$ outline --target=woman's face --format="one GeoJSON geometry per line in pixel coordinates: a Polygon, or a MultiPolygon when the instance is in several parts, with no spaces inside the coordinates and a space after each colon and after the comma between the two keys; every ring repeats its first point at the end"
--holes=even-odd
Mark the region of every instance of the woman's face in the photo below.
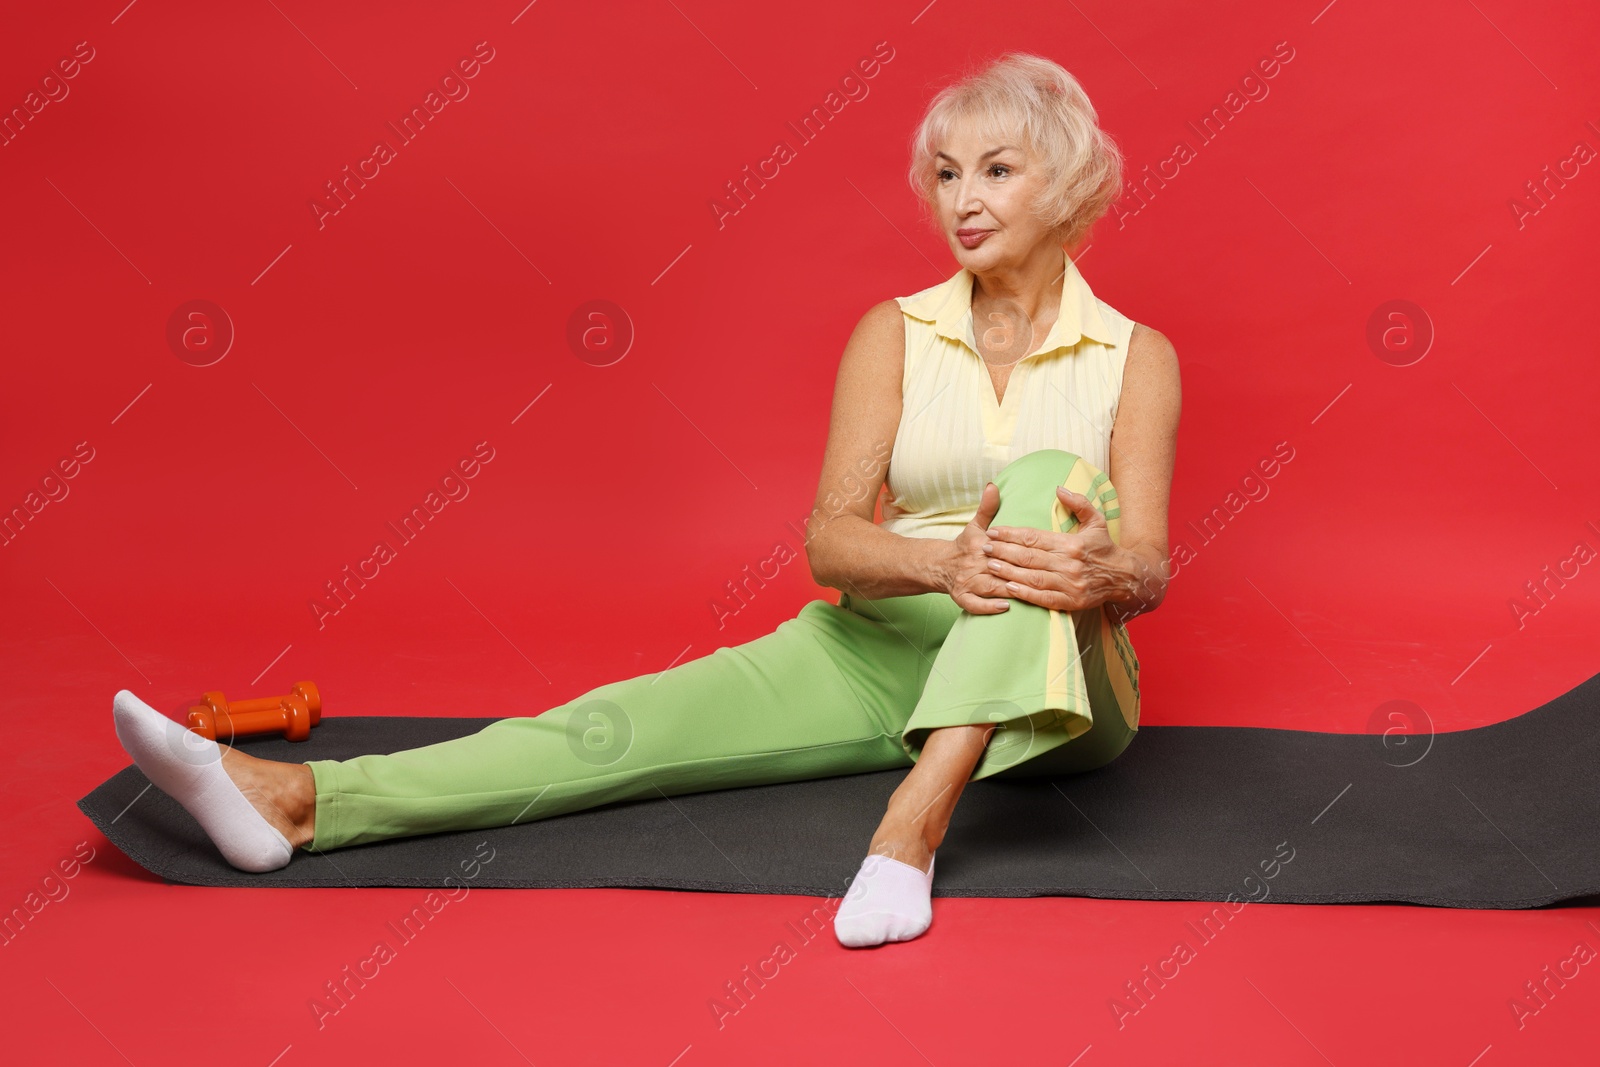
{"type": "Polygon", "coordinates": [[[970,121],[957,123],[935,156],[937,213],[951,251],[962,267],[981,273],[999,265],[1021,262],[1049,233],[1030,209],[1042,190],[1043,176],[1017,137],[997,138],[978,133],[970,121]]]}

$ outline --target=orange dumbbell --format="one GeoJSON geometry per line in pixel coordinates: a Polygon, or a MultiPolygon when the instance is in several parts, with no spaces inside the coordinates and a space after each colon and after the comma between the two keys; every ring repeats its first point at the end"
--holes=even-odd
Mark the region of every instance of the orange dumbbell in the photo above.
{"type": "Polygon", "coordinates": [[[289,694],[229,703],[221,692],[206,692],[202,698],[203,704],[190,707],[187,719],[187,727],[209,740],[222,738],[225,742],[235,737],[280,732],[290,741],[305,741],[309,736],[311,728],[320,722],[321,701],[317,688],[311,681],[297,682],[289,694]]]}

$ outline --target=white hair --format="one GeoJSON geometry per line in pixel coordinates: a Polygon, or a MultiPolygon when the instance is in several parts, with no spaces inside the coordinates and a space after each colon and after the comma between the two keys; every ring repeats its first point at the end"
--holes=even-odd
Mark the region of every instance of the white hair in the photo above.
{"type": "Polygon", "coordinates": [[[1036,55],[1010,52],[985,68],[940,91],[931,101],[911,141],[910,183],[931,214],[935,204],[938,170],[934,156],[959,120],[976,119],[982,132],[997,136],[1018,136],[1044,172],[1045,185],[1032,210],[1068,249],[1077,245],[1117,198],[1122,184],[1122,156],[1114,141],[1099,127],[1097,113],[1077,79],[1057,63],[1036,55]]]}

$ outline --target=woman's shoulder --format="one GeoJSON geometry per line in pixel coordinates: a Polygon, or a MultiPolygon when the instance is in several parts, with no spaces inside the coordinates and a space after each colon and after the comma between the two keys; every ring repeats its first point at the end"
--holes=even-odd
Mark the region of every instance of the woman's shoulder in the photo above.
{"type": "Polygon", "coordinates": [[[1135,320],[1096,296],[1095,303],[1102,318],[1119,337],[1127,355],[1132,355],[1136,350],[1147,358],[1153,355],[1158,359],[1171,354],[1175,359],[1175,350],[1166,335],[1147,324],[1135,320]]]}
{"type": "Polygon", "coordinates": [[[874,388],[891,389],[890,383],[897,383],[902,391],[906,378],[907,327],[897,299],[886,299],[869,307],[858,321],[844,349],[839,373],[842,379],[879,383],[874,388]]]}
{"type": "Polygon", "coordinates": [[[876,369],[890,369],[898,376],[904,358],[905,346],[904,317],[896,300],[888,299],[871,306],[859,319],[845,347],[843,360],[848,364],[863,364],[876,369]]]}
{"type": "Polygon", "coordinates": [[[1162,332],[1143,323],[1133,322],[1128,344],[1130,357],[1137,353],[1142,358],[1159,361],[1176,360],[1176,350],[1170,339],[1162,332]]]}
{"type": "Polygon", "coordinates": [[[1181,393],[1181,372],[1175,346],[1163,332],[1136,322],[1129,342],[1122,375],[1125,382],[1132,382],[1135,390],[1176,397],[1181,393]]]}
{"type": "Polygon", "coordinates": [[[905,325],[899,297],[881,300],[867,309],[858,321],[852,340],[858,335],[868,342],[876,342],[880,345],[890,341],[903,346],[905,325]]]}

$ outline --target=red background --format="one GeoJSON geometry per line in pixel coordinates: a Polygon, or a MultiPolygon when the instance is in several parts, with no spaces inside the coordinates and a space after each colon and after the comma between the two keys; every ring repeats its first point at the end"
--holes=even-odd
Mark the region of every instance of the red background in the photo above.
{"type": "Polygon", "coordinates": [[[1184,377],[1171,535],[1194,549],[1160,610],[1134,623],[1147,725],[1217,724],[1364,733],[1386,701],[1411,701],[1419,729],[1466,729],[1522,714],[1592,676],[1600,579],[1584,567],[1520,625],[1509,603],[1582,543],[1600,550],[1600,492],[1592,315],[1600,178],[1579,163],[1600,144],[1595,10],[1579,2],[1110,4],[820,3],[784,9],[714,0],[328,7],[292,0],[234,8],[112,1],[12,14],[0,39],[0,109],[17,108],[82,40],[94,56],[0,151],[5,220],[0,507],[18,507],[81,441],[94,455],[0,552],[0,652],[10,705],[0,906],[11,910],[84,840],[96,858],[0,952],[8,1045],[30,1062],[410,1062],[445,1051],[480,1063],[1034,1062],[1086,1063],[1554,1062],[1594,1012],[1600,979],[1579,977],[1520,1029],[1507,1002],[1581,941],[1600,946],[1587,908],[1511,913],[1380,907],[1254,907],[1120,1031],[1107,1005],[1208,906],[1076,899],[935,900],[935,927],[916,943],[856,954],[820,938],[720,1030],[706,1004],[817,902],[810,898],[619,890],[474,893],[319,1032],[306,1003],[422,895],[408,890],[245,891],[167,886],[121,856],[73,804],[127,761],[109,726],[110,695],[124,686],[175,716],[206,688],[248,697],[314,678],[334,715],[532,715],[596,686],[764,635],[821,591],[799,558],[718,629],[722,585],[787,541],[813,501],[838,353],[866,307],[937,283],[958,268],[905,186],[906,141],[933,91],[1006,50],[1038,51],[1078,75],[1137,179],[1187,141],[1195,155],[1142,203],[1130,193],[1093,234],[1079,264],[1099,297],[1174,341],[1184,377]],[[414,542],[322,625],[309,604],[483,440],[495,456],[414,542]],[[168,346],[168,319],[191,299],[220,305],[236,332],[225,358],[197,368],[168,346]],[[567,345],[568,319],[590,299],[620,306],[635,336],[621,361],[595,367],[567,345]],[[1425,358],[1397,367],[1366,341],[1374,309],[1397,298],[1420,305],[1435,335],[1425,358]],[[494,55],[411,144],[389,130],[481,41],[494,55]],[[811,144],[789,130],[882,42],[893,56],[811,144]],[[1195,530],[1281,441],[1295,457],[1208,542],[1195,530]],[[320,226],[310,203],[384,137],[397,156],[320,226]],[[797,155],[722,226],[710,204],[782,138],[797,155]],[[1230,102],[1239,112],[1207,143],[1190,126],[1230,102]],[[1248,79],[1280,43],[1294,51],[1270,79],[1248,79]]]}

